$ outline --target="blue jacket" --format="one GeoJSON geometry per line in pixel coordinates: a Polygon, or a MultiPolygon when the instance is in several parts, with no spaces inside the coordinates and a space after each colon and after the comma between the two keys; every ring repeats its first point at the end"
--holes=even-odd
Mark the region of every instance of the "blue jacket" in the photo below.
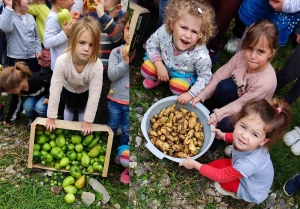
{"type": "Polygon", "coordinates": [[[40,40],[35,21],[32,15],[26,13],[26,26],[24,26],[21,15],[15,13],[11,8],[5,7],[4,11],[0,16],[0,29],[6,34],[7,44],[7,56],[13,58],[19,59],[23,59],[36,58],[36,53],[42,51],[40,40]]]}
{"type": "Polygon", "coordinates": [[[239,17],[242,22],[247,26],[249,26],[255,22],[259,19],[267,19],[272,22],[277,26],[279,33],[279,45],[281,46],[285,45],[288,40],[289,36],[294,30],[299,22],[300,16],[300,12],[292,13],[276,12],[269,4],[269,0],[244,0],[240,7],[239,12],[239,17]]]}

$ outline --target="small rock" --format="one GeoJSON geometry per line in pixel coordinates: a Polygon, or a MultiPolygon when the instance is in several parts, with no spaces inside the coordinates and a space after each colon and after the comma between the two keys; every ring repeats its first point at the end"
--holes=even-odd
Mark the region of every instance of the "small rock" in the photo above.
{"type": "Polygon", "coordinates": [[[84,192],[83,190],[81,197],[82,202],[89,206],[95,201],[95,194],[90,192],[84,192]]]}
{"type": "Polygon", "coordinates": [[[18,173],[16,176],[16,178],[20,178],[21,177],[21,173],[18,173]]]}
{"type": "Polygon", "coordinates": [[[12,174],[16,174],[16,172],[13,168],[13,165],[8,166],[5,170],[5,173],[12,174]]]}
{"type": "Polygon", "coordinates": [[[2,130],[5,132],[9,132],[9,129],[5,128],[2,130]]]}
{"type": "Polygon", "coordinates": [[[266,201],[265,209],[266,207],[266,209],[269,208],[273,207],[275,204],[275,198],[270,196],[266,201]]]}
{"type": "Polygon", "coordinates": [[[137,167],[137,162],[129,162],[129,166],[130,168],[134,168],[137,167]]]}
{"type": "Polygon", "coordinates": [[[148,171],[152,172],[153,170],[149,164],[150,163],[143,162],[145,163],[143,163],[145,167],[148,171]]]}
{"type": "Polygon", "coordinates": [[[21,141],[17,139],[15,142],[15,145],[19,145],[21,142],[21,141]]]}
{"type": "Polygon", "coordinates": [[[170,177],[165,173],[161,181],[160,180],[160,184],[164,187],[168,187],[170,184],[170,177]]]}
{"type": "Polygon", "coordinates": [[[139,166],[138,165],[135,171],[136,174],[138,175],[142,175],[147,173],[147,171],[145,167],[145,165],[144,167],[141,163],[139,166]]]}
{"type": "Polygon", "coordinates": [[[59,194],[62,192],[62,187],[60,186],[55,186],[51,187],[51,192],[53,192],[53,193],[58,195],[59,194]]]}
{"type": "Polygon", "coordinates": [[[287,205],[284,199],[282,198],[281,197],[279,202],[282,209],[287,209],[287,205]]]}
{"type": "Polygon", "coordinates": [[[150,202],[150,204],[152,209],[156,209],[160,208],[160,204],[155,198],[154,200],[150,202]]]}
{"type": "Polygon", "coordinates": [[[117,209],[121,209],[121,208],[120,204],[116,203],[115,202],[114,207],[117,209]]]}
{"type": "Polygon", "coordinates": [[[215,192],[212,188],[209,188],[205,189],[204,193],[207,195],[212,196],[214,196],[215,198],[216,194],[215,192]]]}
{"type": "Polygon", "coordinates": [[[218,203],[220,203],[222,200],[222,198],[220,197],[214,197],[214,200],[218,203]]]}
{"type": "Polygon", "coordinates": [[[141,146],[143,140],[142,137],[138,136],[136,137],[135,138],[135,147],[137,147],[141,146]]]}
{"type": "Polygon", "coordinates": [[[153,101],[156,102],[160,100],[158,98],[154,98],[153,101]]]}
{"type": "Polygon", "coordinates": [[[254,203],[249,203],[246,207],[246,209],[250,209],[254,207],[256,204],[254,203]]]}
{"type": "Polygon", "coordinates": [[[137,112],[137,113],[142,115],[144,112],[143,108],[141,107],[136,107],[132,109],[137,112]]]}
{"type": "Polygon", "coordinates": [[[102,193],[103,197],[103,199],[101,200],[103,204],[105,204],[109,201],[110,197],[107,191],[103,185],[95,179],[94,178],[90,178],[89,184],[91,185],[94,190],[99,192],[102,193]]]}
{"type": "Polygon", "coordinates": [[[148,180],[144,180],[143,182],[142,180],[141,186],[145,186],[148,185],[148,180]]]}
{"type": "Polygon", "coordinates": [[[276,193],[272,193],[270,196],[275,198],[276,199],[277,194],[276,193]]]}
{"type": "Polygon", "coordinates": [[[202,205],[200,205],[196,207],[198,208],[196,209],[204,209],[206,207],[202,205]]]}
{"type": "Polygon", "coordinates": [[[44,184],[44,182],[39,182],[42,187],[44,184]]]}
{"type": "Polygon", "coordinates": [[[139,122],[142,122],[143,116],[144,115],[136,114],[137,119],[138,117],[139,122]]]}
{"type": "Polygon", "coordinates": [[[46,175],[51,176],[52,176],[54,172],[50,170],[46,170],[46,175]]]}
{"type": "Polygon", "coordinates": [[[136,162],[137,160],[136,156],[133,154],[131,154],[130,159],[131,162],[136,162]]]}

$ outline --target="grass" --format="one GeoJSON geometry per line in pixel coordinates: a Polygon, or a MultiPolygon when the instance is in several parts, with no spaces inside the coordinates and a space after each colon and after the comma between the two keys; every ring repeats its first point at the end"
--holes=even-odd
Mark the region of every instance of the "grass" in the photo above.
{"type": "MultiPolygon", "coordinates": [[[[60,208],[64,209],[71,208],[99,208],[96,204],[99,200],[94,202],[90,207],[81,202],[80,194],[77,194],[75,203],[68,205],[64,199],[65,191],[58,195],[53,194],[50,189],[50,180],[54,180],[54,177],[48,177],[49,180],[46,184],[44,174],[45,170],[35,168],[31,169],[27,168],[28,149],[29,143],[29,133],[26,129],[27,120],[22,113],[20,120],[15,122],[8,130],[3,127],[3,123],[0,124],[0,199],[0,209],[13,208],[19,209],[26,208],[30,209],[37,208],[60,208]],[[12,165],[16,173],[12,175],[5,172],[6,168],[12,165]],[[17,139],[21,144],[15,145],[17,139]],[[44,182],[43,187],[40,182],[44,182]],[[15,175],[20,172],[19,176],[15,175]]],[[[101,205],[102,208],[113,208],[116,203],[120,205],[121,208],[128,208],[128,194],[129,186],[120,182],[120,175],[124,168],[114,162],[117,146],[113,144],[107,177],[92,175],[89,176],[97,179],[107,190],[110,196],[110,200],[105,206],[101,205]]],[[[6,111],[8,110],[9,96],[5,97],[1,97],[0,100],[3,104],[6,111]]],[[[93,192],[93,190],[88,184],[82,189],[85,191],[93,192]]],[[[70,173],[63,173],[65,178],[70,173]]],[[[97,119],[96,123],[100,123],[97,119]]]]}
{"type": "MultiPolygon", "coordinates": [[[[134,175],[131,179],[130,196],[137,208],[147,208],[147,205],[152,205],[152,208],[184,208],[186,207],[195,208],[201,204],[205,209],[221,206],[213,198],[203,195],[203,191],[208,187],[211,181],[201,175],[195,170],[186,170],[185,168],[179,167],[177,163],[164,159],[161,160],[155,157],[145,146],[135,147],[135,140],[132,141],[131,152],[137,159],[138,167],[145,165],[150,168],[147,176],[139,175],[134,175]],[[166,185],[163,181],[170,177],[170,183],[166,185]],[[178,207],[180,201],[185,203],[178,207]],[[178,196],[175,195],[178,190],[178,196]]],[[[277,203],[280,197],[284,198],[287,203],[291,201],[295,203],[300,202],[300,192],[291,198],[284,195],[282,191],[282,187],[287,179],[299,172],[300,158],[293,155],[288,147],[281,141],[269,150],[275,171],[275,176],[271,191],[277,193],[277,203]]],[[[158,87],[150,90],[144,88],[142,83],[143,78],[140,72],[140,67],[143,62],[143,55],[145,51],[141,48],[134,62],[130,64],[131,78],[131,108],[142,106],[145,110],[152,105],[156,101],[172,95],[167,84],[158,87]]],[[[272,65],[276,71],[280,70],[293,52],[296,44],[292,36],[286,46],[279,48],[275,57],[272,61],[272,65]]],[[[136,113],[131,112],[131,136],[133,139],[137,136],[143,136],[140,129],[140,122],[136,116],[136,113]]],[[[228,197],[223,197],[223,202],[230,208],[240,208],[247,207],[248,203],[228,197]]],[[[300,124],[300,102],[299,100],[292,105],[293,113],[292,121],[290,128],[300,124]]],[[[212,69],[213,72],[226,63],[233,55],[221,50],[217,62],[212,69]]],[[[158,16],[155,12],[151,14],[150,20],[143,38],[142,43],[154,32],[156,22],[154,18],[158,16]]],[[[292,85],[292,83],[274,95],[278,97],[283,97],[292,85]]],[[[215,160],[204,154],[198,161],[202,163],[207,163],[215,160]]],[[[224,157],[223,150],[226,146],[222,146],[217,149],[217,159],[224,157]]],[[[252,208],[264,208],[264,203],[252,206],[252,208]]],[[[231,31],[229,31],[224,41],[224,45],[231,35],[231,31]]]]}

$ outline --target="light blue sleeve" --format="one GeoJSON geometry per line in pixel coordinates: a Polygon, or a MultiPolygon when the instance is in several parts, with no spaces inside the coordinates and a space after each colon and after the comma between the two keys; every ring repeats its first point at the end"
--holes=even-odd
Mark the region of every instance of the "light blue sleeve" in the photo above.
{"type": "Polygon", "coordinates": [[[14,13],[13,9],[9,8],[10,7],[5,7],[4,11],[3,12],[0,16],[0,29],[4,32],[6,33],[14,31],[13,30],[13,13],[14,13]]]}
{"type": "Polygon", "coordinates": [[[300,1],[298,0],[285,0],[283,4],[282,11],[288,13],[294,13],[300,11],[300,1]]]}

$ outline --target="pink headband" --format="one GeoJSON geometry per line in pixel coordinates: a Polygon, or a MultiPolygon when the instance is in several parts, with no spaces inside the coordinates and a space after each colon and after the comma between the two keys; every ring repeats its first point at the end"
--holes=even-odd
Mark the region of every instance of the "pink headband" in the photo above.
{"type": "Polygon", "coordinates": [[[278,113],[281,113],[281,108],[276,108],[278,111],[278,113]]]}

